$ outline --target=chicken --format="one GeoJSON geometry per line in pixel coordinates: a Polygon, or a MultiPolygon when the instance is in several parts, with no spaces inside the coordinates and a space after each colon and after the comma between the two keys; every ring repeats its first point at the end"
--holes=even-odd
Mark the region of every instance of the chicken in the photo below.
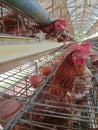
{"type": "Polygon", "coordinates": [[[85,69],[85,65],[75,65],[72,59],[72,55],[75,53],[77,53],[77,51],[73,51],[75,52],[72,52],[67,56],[59,66],[54,74],[54,75],[50,81],[49,82],[50,86],[46,86],[43,90],[37,97],[33,104],[34,104],[31,111],[32,111],[32,121],[41,125],[41,126],[33,124],[33,128],[36,130],[47,130],[51,128],[51,127],[58,130],[63,130],[63,129],[71,130],[73,125],[73,119],[71,118],[73,106],[72,104],[76,103],[75,102],[75,90],[74,92],[75,87],[74,85],[75,77],[78,76],[78,77],[82,76],[85,69]],[[66,114],[68,114],[71,116],[66,116],[66,114]],[[64,115],[65,113],[65,117],[64,115]],[[67,128],[68,126],[68,129],[67,128]]]}
{"type": "MultiPolygon", "coordinates": [[[[58,130],[72,130],[73,125],[73,121],[72,114],[74,111],[74,104],[76,103],[75,98],[75,84],[74,86],[75,79],[76,77],[80,77],[84,74],[88,72],[86,71],[85,70],[85,64],[80,64],[79,60],[79,56],[76,65],[73,61],[73,54],[77,53],[77,54],[81,51],[77,50],[68,54],[62,62],[58,67],[56,71],[51,78],[48,83],[43,89],[37,96],[35,99],[31,98],[31,101],[29,110],[24,113],[21,117],[24,121],[25,119],[27,123],[23,123],[23,124],[18,122],[17,121],[16,126],[14,126],[12,130],[25,130],[29,129],[30,130],[31,128],[35,130],[51,130],[49,129],[58,130]]],[[[35,94],[39,92],[39,89],[35,94]]]]}
{"type": "MultiPolygon", "coordinates": [[[[19,35],[24,36],[25,36],[27,32],[25,28],[24,30],[24,27],[21,25],[23,24],[20,16],[19,18],[15,12],[11,12],[13,13],[10,13],[6,15],[3,17],[5,26],[4,31],[5,29],[5,33],[17,35],[21,34],[19,35]],[[19,24],[19,31],[18,29],[18,25],[16,24],[19,24]],[[18,23],[17,21],[18,19],[18,23]]],[[[1,25],[3,29],[2,21],[1,24],[1,25]]],[[[2,20],[1,16],[0,19],[1,20],[2,20]]]]}

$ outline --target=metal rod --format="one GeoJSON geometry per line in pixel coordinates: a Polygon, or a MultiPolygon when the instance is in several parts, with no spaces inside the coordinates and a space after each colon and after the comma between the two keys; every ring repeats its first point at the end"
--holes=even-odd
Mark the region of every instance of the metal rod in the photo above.
{"type": "Polygon", "coordinates": [[[3,11],[3,7],[1,2],[1,13],[2,23],[1,27],[2,29],[2,33],[5,33],[5,27],[4,22],[3,11]]]}
{"type": "Polygon", "coordinates": [[[52,18],[51,19],[49,15],[45,10],[45,9],[41,7],[39,3],[35,0],[27,0],[29,1],[25,0],[17,0],[19,1],[15,0],[0,0],[0,2],[1,2],[13,9],[17,11],[18,12],[24,13],[26,15],[34,20],[38,23],[42,25],[47,25],[51,23],[53,21],[52,18]]]}

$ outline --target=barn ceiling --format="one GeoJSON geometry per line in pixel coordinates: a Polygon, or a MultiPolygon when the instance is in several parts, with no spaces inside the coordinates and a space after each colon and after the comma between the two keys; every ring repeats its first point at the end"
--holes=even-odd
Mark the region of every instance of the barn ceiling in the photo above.
{"type": "Polygon", "coordinates": [[[67,22],[68,28],[70,31],[71,35],[75,35],[74,36],[79,38],[88,37],[92,36],[92,35],[97,33],[98,29],[98,0],[37,0],[40,4],[41,6],[42,4],[43,8],[45,8],[50,15],[51,16],[55,19],[65,19],[67,22]]]}

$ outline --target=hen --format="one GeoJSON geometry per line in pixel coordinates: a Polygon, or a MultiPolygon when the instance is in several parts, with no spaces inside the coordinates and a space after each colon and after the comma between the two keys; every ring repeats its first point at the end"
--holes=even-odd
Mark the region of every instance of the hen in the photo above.
{"type": "Polygon", "coordinates": [[[75,78],[77,77],[81,77],[86,73],[88,73],[85,70],[85,65],[82,61],[82,64],[79,63],[81,63],[80,60],[81,60],[78,55],[80,55],[81,51],[79,50],[75,50],[77,51],[73,51],[67,55],[63,61],[58,67],[56,71],[52,76],[51,74],[51,78],[48,83],[45,87],[41,86],[32,98],[31,97],[29,109],[26,110],[23,114],[21,118],[17,121],[16,126],[13,127],[13,130],[31,130],[29,129],[38,130],[72,130],[73,126],[73,118],[72,116],[74,112],[75,102],[75,84],[74,86],[75,78]],[[75,58],[75,63],[73,57],[75,53],[76,57],[75,58]],[[21,123],[17,123],[19,122],[23,122],[21,123]],[[24,122],[25,119],[25,123],[22,123],[24,122]],[[43,89],[42,90],[42,91],[39,90],[43,89]],[[37,92],[37,97],[36,95],[37,92]]]}
{"type": "Polygon", "coordinates": [[[73,119],[71,116],[74,111],[73,110],[75,102],[75,89],[74,82],[76,77],[78,77],[82,76],[85,69],[85,65],[83,64],[74,64],[73,59],[73,54],[81,52],[79,51],[74,51],[67,55],[66,57],[63,61],[59,66],[54,74],[54,75],[50,80],[47,86],[44,87],[43,91],[41,91],[33,102],[31,106],[31,112],[32,128],[35,130],[46,130],[50,129],[57,130],[65,130],[65,129],[69,130],[69,129],[71,130],[73,126],[73,119]]]}

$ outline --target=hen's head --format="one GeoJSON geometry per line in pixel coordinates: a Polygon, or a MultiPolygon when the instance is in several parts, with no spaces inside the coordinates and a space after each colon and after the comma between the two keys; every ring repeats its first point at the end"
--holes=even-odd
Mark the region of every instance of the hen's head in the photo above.
{"type": "Polygon", "coordinates": [[[74,89],[74,81],[76,77],[80,77],[84,75],[84,74],[88,72],[84,70],[86,69],[85,61],[87,57],[88,56],[91,49],[91,45],[90,42],[88,42],[86,43],[76,44],[72,46],[71,45],[70,52],[65,58],[58,68],[55,74],[53,81],[53,85],[57,86],[58,87],[62,88],[68,91],[74,89]]]}
{"type": "Polygon", "coordinates": [[[72,90],[74,86],[74,81],[75,77],[79,77],[79,76],[83,75],[83,74],[85,67],[84,60],[83,58],[83,62],[80,61],[82,61],[80,57],[79,59],[80,51],[81,50],[75,50],[73,51],[65,57],[65,58],[58,68],[56,72],[54,77],[53,82],[54,85],[59,87],[62,88],[66,89],[67,90],[72,90]],[[75,60],[76,62],[74,62],[74,57],[76,54],[75,60]],[[75,63],[77,62],[77,64],[75,63]]]}
{"type": "Polygon", "coordinates": [[[71,52],[71,57],[70,55],[72,62],[73,66],[75,70],[75,76],[80,77],[83,75],[85,67],[85,58],[81,51],[79,50],[75,50],[71,52]]]}

